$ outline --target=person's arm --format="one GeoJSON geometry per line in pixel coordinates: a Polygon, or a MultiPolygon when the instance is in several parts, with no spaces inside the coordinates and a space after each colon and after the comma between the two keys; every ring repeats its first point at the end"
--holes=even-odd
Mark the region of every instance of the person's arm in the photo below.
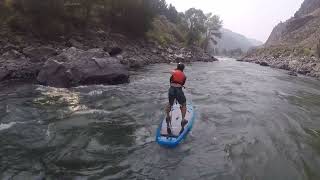
{"type": "Polygon", "coordinates": [[[184,86],[187,78],[185,76],[185,78],[182,85],[184,86]]]}
{"type": "Polygon", "coordinates": [[[174,70],[173,69],[170,73],[171,75],[170,79],[170,83],[172,83],[173,79],[174,70]]]}

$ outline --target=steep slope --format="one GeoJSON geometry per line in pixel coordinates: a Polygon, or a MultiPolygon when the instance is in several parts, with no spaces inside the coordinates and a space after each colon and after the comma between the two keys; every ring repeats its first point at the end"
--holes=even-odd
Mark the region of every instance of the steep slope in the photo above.
{"type": "Polygon", "coordinates": [[[294,16],[285,22],[279,24],[275,27],[266,43],[266,47],[283,45],[288,46],[302,46],[308,48],[315,49],[317,43],[320,37],[320,0],[305,0],[301,6],[301,8],[296,12],[294,16]]]}
{"type": "Polygon", "coordinates": [[[264,64],[268,64],[273,67],[285,69],[308,75],[316,77],[320,77],[320,63],[319,61],[320,51],[318,47],[320,47],[320,0],[305,0],[298,11],[296,12],[294,16],[285,22],[279,23],[273,30],[264,46],[249,52],[242,60],[264,64]]]}
{"type": "Polygon", "coordinates": [[[221,39],[219,39],[217,40],[218,44],[214,46],[216,49],[217,47],[220,52],[224,50],[224,49],[228,51],[240,48],[241,50],[245,52],[249,49],[256,46],[262,45],[263,43],[257,40],[247,38],[247,37],[238,33],[233,32],[230,30],[223,28],[222,30],[221,28],[222,35],[221,39]]]}
{"type": "Polygon", "coordinates": [[[313,12],[314,11],[320,7],[320,1],[318,0],[305,0],[301,6],[301,8],[295,13],[295,17],[300,17],[304,15],[306,15],[313,12]]]}

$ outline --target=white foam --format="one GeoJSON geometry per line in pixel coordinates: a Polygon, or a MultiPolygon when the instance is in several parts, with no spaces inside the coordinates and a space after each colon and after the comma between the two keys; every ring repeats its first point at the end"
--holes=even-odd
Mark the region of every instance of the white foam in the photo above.
{"type": "Polygon", "coordinates": [[[112,113],[110,111],[95,109],[87,109],[89,110],[84,110],[75,112],[74,114],[78,115],[93,114],[97,113],[98,114],[108,114],[112,113]]]}
{"type": "Polygon", "coordinates": [[[92,90],[94,91],[90,91],[88,94],[91,96],[97,96],[102,94],[104,92],[101,90],[92,90]]]}
{"type": "Polygon", "coordinates": [[[11,122],[7,124],[5,124],[1,123],[0,126],[0,131],[11,128],[12,126],[16,124],[16,122],[11,122]]]}

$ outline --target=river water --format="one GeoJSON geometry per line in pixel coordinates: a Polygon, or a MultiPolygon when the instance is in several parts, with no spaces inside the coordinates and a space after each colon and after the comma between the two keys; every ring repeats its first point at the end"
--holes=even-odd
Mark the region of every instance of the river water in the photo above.
{"type": "Polygon", "coordinates": [[[155,141],[156,129],[163,115],[162,110],[167,100],[169,72],[175,65],[161,64],[151,65],[131,73],[131,83],[117,86],[84,86],[68,89],[60,89],[18,82],[0,84],[0,179],[74,179],[78,180],[95,179],[159,179],[254,180],[320,180],[320,81],[305,77],[292,77],[282,71],[247,63],[241,63],[231,59],[222,59],[218,62],[210,63],[195,63],[187,65],[186,72],[188,77],[186,93],[188,99],[193,101],[196,111],[196,121],[191,133],[183,143],[174,149],[167,149],[159,146],[155,141]]]}

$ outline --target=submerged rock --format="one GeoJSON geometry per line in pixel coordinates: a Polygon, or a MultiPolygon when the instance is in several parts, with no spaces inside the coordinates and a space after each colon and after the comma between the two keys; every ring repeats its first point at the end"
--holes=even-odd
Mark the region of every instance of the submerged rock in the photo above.
{"type": "Polygon", "coordinates": [[[298,74],[297,73],[293,71],[290,71],[289,70],[288,75],[293,76],[298,76],[298,74]]]}

